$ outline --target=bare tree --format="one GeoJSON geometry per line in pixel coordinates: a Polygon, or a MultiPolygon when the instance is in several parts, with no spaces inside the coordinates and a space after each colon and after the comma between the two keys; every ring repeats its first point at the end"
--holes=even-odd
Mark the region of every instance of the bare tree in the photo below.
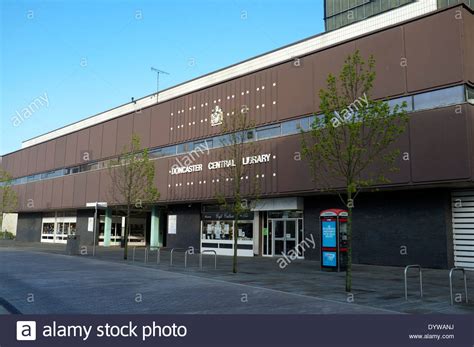
{"type": "Polygon", "coordinates": [[[18,200],[16,192],[12,188],[12,176],[6,171],[0,168],[0,229],[2,226],[4,213],[10,213],[14,211],[17,207],[18,200]]]}
{"type": "Polygon", "coordinates": [[[247,106],[243,106],[240,110],[236,111],[230,116],[223,117],[222,129],[225,134],[221,138],[220,142],[222,147],[219,157],[220,162],[219,179],[221,182],[216,196],[220,204],[224,206],[226,210],[232,213],[234,217],[234,229],[232,233],[233,239],[233,264],[232,269],[233,273],[237,273],[237,252],[238,240],[237,227],[240,216],[244,213],[251,211],[251,203],[255,203],[259,196],[260,191],[258,181],[255,174],[258,170],[255,165],[249,165],[250,160],[258,154],[258,145],[255,141],[255,122],[250,118],[247,106]]]}
{"type": "Polygon", "coordinates": [[[317,116],[309,133],[302,133],[302,143],[303,153],[309,162],[314,180],[320,190],[333,192],[338,195],[348,211],[347,243],[348,253],[348,260],[346,276],[346,291],[350,292],[352,287],[352,216],[355,198],[362,189],[378,184],[388,182],[385,173],[398,170],[395,161],[400,158],[400,152],[395,146],[395,142],[405,130],[408,120],[405,103],[390,108],[387,102],[371,100],[370,95],[376,75],[374,70],[375,60],[372,55],[367,62],[362,59],[361,54],[357,51],[347,57],[338,76],[329,75],[327,79],[327,88],[319,91],[321,116],[317,116]]]}
{"type": "Polygon", "coordinates": [[[111,198],[116,208],[123,211],[126,215],[126,224],[124,250],[124,259],[127,259],[128,251],[128,240],[130,233],[130,218],[134,207],[143,208],[146,204],[150,204],[157,201],[160,195],[154,184],[155,170],[153,162],[149,158],[148,149],[141,149],[140,142],[140,138],[134,134],[129,145],[124,147],[122,153],[118,159],[112,160],[109,166],[109,175],[111,179],[111,185],[110,192],[111,198]]]}

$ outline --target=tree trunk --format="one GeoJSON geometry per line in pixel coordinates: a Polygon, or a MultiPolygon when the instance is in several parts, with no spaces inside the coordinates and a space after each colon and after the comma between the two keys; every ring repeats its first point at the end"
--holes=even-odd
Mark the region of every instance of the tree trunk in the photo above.
{"type": "Polygon", "coordinates": [[[127,206],[127,210],[126,225],[125,233],[124,238],[125,236],[124,249],[124,260],[127,260],[128,256],[128,242],[130,227],[130,206],[127,206]]]}
{"type": "Polygon", "coordinates": [[[353,207],[352,196],[350,189],[348,189],[347,194],[348,201],[347,206],[348,210],[347,229],[347,260],[346,281],[346,292],[351,292],[352,288],[352,211],[353,207]]]}
{"type": "MultiPolygon", "coordinates": [[[[237,216],[234,220],[234,225],[233,236],[234,238],[233,243],[234,247],[233,254],[233,273],[237,273],[237,247],[238,241],[237,243],[238,237],[238,233],[237,235],[238,229],[238,224],[237,226],[238,221],[238,217],[237,216]]],[[[236,216],[238,215],[237,213],[236,216]]]]}

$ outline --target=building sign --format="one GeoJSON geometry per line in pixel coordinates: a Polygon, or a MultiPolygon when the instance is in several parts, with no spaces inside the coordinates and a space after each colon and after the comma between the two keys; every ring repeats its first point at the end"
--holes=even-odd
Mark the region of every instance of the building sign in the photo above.
{"type": "Polygon", "coordinates": [[[322,247],[336,247],[336,222],[334,221],[323,221],[322,224],[322,247]]]}
{"type": "Polygon", "coordinates": [[[181,166],[177,166],[175,165],[171,167],[171,174],[174,175],[182,174],[187,173],[198,172],[202,171],[202,164],[195,164],[197,165],[181,166]]]}
{"type": "MultiPolygon", "coordinates": [[[[235,214],[231,212],[203,212],[202,215],[202,220],[234,220],[235,218],[235,214]]],[[[240,214],[238,219],[241,220],[253,220],[254,218],[254,214],[252,211],[248,211],[240,214]]]]}
{"type": "Polygon", "coordinates": [[[222,124],[223,122],[223,113],[222,109],[218,106],[215,106],[215,107],[212,112],[210,118],[211,122],[211,126],[217,126],[222,124]]]}
{"type": "Polygon", "coordinates": [[[168,215],[168,234],[176,234],[177,228],[177,215],[168,215]]]}
{"type": "Polygon", "coordinates": [[[94,230],[94,217],[89,217],[88,220],[88,226],[87,230],[90,232],[93,232],[94,230]]]}
{"type": "MultiPolygon", "coordinates": [[[[203,165],[199,164],[184,166],[177,166],[175,163],[170,170],[171,175],[176,175],[203,171],[203,165]]],[[[270,162],[271,154],[267,153],[268,154],[263,154],[251,156],[247,156],[242,158],[242,165],[251,165],[270,162]]],[[[228,160],[224,160],[209,162],[207,166],[208,170],[213,170],[232,167],[236,166],[234,159],[230,159],[228,160]]]]}

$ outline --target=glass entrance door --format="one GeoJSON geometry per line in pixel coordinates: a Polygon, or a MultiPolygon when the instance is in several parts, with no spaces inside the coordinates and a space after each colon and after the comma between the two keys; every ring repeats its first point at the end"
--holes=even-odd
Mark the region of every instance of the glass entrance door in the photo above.
{"type": "Polygon", "coordinates": [[[272,219],[271,221],[273,241],[273,255],[276,256],[283,255],[287,255],[290,250],[295,250],[296,252],[296,247],[299,241],[298,238],[297,227],[298,219],[272,219]]]}

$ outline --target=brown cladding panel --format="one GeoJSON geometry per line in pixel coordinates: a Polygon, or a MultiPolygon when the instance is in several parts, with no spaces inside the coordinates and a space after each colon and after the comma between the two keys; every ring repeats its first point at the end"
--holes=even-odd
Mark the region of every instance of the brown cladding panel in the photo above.
{"type": "Polygon", "coordinates": [[[28,211],[34,210],[35,206],[34,205],[35,192],[36,184],[32,182],[25,185],[26,189],[25,190],[25,194],[24,201],[22,206],[23,210],[28,211]]]}
{"type": "Polygon", "coordinates": [[[34,209],[37,210],[45,209],[47,207],[43,205],[43,196],[44,182],[42,181],[37,181],[39,182],[35,182],[35,188],[34,199],[33,204],[34,202],[34,209]]]}
{"type": "Polygon", "coordinates": [[[45,167],[46,172],[55,168],[55,156],[56,144],[56,140],[51,140],[46,143],[46,150],[45,167]]]}
{"type": "Polygon", "coordinates": [[[63,178],[62,178],[51,179],[52,183],[52,192],[51,207],[54,208],[60,208],[62,207],[63,183],[63,178]]]}
{"type": "Polygon", "coordinates": [[[15,193],[17,197],[17,201],[16,206],[19,210],[21,208],[20,201],[20,187],[22,186],[18,185],[15,185],[17,186],[13,186],[12,189],[15,193]]]}
{"type": "Polygon", "coordinates": [[[65,162],[65,166],[71,166],[75,164],[76,162],[76,155],[78,138],[78,134],[79,133],[75,132],[66,136],[66,147],[65,162]]]}
{"type": "Polygon", "coordinates": [[[167,160],[156,160],[155,162],[154,160],[155,174],[155,178],[154,182],[157,189],[160,194],[160,201],[166,200],[168,197],[168,176],[169,174],[167,164],[167,160]]]}
{"type": "Polygon", "coordinates": [[[64,167],[65,163],[66,147],[66,137],[61,137],[57,139],[56,138],[55,148],[54,163],[54,167],[55,169],[64,167]]]}
{"type": "Polygon", "coordinates": [[[26,191],[27,185],[25,184],[23,185],[19,185],[16,192],[17,193],[18,205],[21,210],[27,210],[26,199],[26,191]]]}
{"type": "Polygon", "coordinates": [[[89,154],[88,154],[90,149],[89,146],[89,135],[90,129],[88,128],[86,129],[81,130],[78,132],[77,143],[76,154],[75,163],[82,163],[91,159],[89,154]]]}
{"type": "Polygon", "coordinates": [[[78,175],[74,175],[74,188],[73,207],[80,208],[82,208],[86,203],[86,199],[87,179],[87,175],[85,174],[76,174],[78,175]]]}
{"type": "Polygon", "coordinates": [[[53,180],[51,179],[49,180],[45,180],[43,183],[42,205],[43,208],[47,209],[51,209],[52,207],[52,198],[53,184],[53,180]]]}
{"type": "Polygon", "coordinates": [[[142,148],[148,148],[150,145],[150,115],[151,113],[150,108],[147,108],[138,113],[134,113],[133,124],[133,133],[138,135],[140,138],[140,143],[142,148]]]}
{"type": "Polygon", "coordinates": [[[185,103],[184,107],[185,111],[184,126],[184,140],[187,140],[191,138],[192,118],[192,94],[188,94],[184,96],[185,103]]]}
{"type": "MultiPolygon", "coordinates": [[[[212,111],[211,110],[212,106],[210,100],[210,92],[208,88],[203,91],[202,92],[202,97],[201,97],[203,106],[201,114],[201,119],[203,121],[201,127],[202,131],[201,134],[206,137],[209,136],[211,130],[210,127],[210,116],[212,111]]],[[[201,125],[201,120],[200,122],[201,125]]]]}
{"type": "Polygon", "coordinates": [[[130,146],[133,129],[133,114],[118,118],[117,138],[116,151],[115,151],[117,155],[121,154],[124,150],[124,148],[129,148],[130,146]]]}
{"type": "MultiPolygon", "coordinates": [[[[151,116],[150,125],[150,147],[153,147],[167,145],[170,141],[170,117],[171,111],[170,104],[175,101],[171,101],[169,102],[165,102],[159,105],[150,108],[151,116]]],[[[175,111],[173,117],[178,116],[175,111]]],[[[174,127],[174,131],[178,131],[174,127]]]]}
{"type": "Polygon", "coordinates": [[[86,203],[89,202],[94,202],[99,201],[100,175],[100,171],[92,171],[94,172],[90,172],[86,173],[86,186],[85,190],[86,192],[85,197],[86,203]]]}
{"type": "Polygon", "coordinates": [[[74,190],[74,175],[68,175],[70,176],[65,176],[63,179],[62,200],[61,207],[64,208],[71,207],[73,206],[74,190]]]}
{"type": "Polygon", "coordinates": [[[320,111],[319,102],[319,93],[320,89],[327,89],[327,78],[330,73],[337,75],[342,67],[346,58],[349,54],[353,54],[356,48],[354,42],[350,42],[345,44],[328,49],[317,53],[309,58],[313,64],[313,71],[314,77],[313,86],[311,89],[312,94],[314,97],[314,111],[320,111]]]}
{"type": "Polygon", "coordinates": [[[0,155],[0,168],[6,171],[7,173],[11,174],[10,164],[12,161],[12,155],[10,154],[11,155],[6,155],[2,157],[0,155]]]}
{"type": "Polygon", "coordinates": [[[461,179],[466,178],[470,176],[469,159],[469,143],[467,135],[467,113],[464,106],[462,114],[455,113],[455,108],[452,107],[424,112],[420,112],[411,116],[410,128],[411,134],[411,148],[412,176],[413,182],[422,182],[461,179]]]}
{"type": "Polygon", "coordinates": [[[5,166],[6,170],[11,174],[9,175],[13,175],[13,171],[14,169],[15,157],[18,155],[15,153],[13,154],[8,156],[7,164],[5,166]]]}
{"type": "Polygon", "coordinates": [[[8,171],[9,156],[7,155],[2,156],[4,157],[0,156],[0,169],[4,170],[10,173],[9,169],[8,171]]]}
{"type": "Polygon", "coordinates": [[[411,22],[405,25],[405,42],[407,63],[407,81],[408,91],[412,92],[443,85],[454,83],[462,80],[462,73],[463,69],[462,62],[461,33],[461,21],[456,18],[457,7],[433,16],[430,16],[422,20],[411,22]]]}
{"type": "Polygon", "coordinates": [[[101,158],[102,158],[102,152],[103,124],[99,124],[90,128],[89,144],[88,153],[91,161],[92,160],[97,160],[101,158]]]}
{"type": "Polygon", "coordinates": [[[376,77],[371,97],[376,99],[405,93],[405,72],[401,63],[404,56],[403,43],[403,32],[401,27],[397,27],[382,32],[371,35],[356,41],[356,48],[360,51],[363,58],[367,60],[370,55],[374,56],[376,67],[375,69],[376,77]]]}
{"type": "Polygon", "coordinates": [[[6,155],[0,158],[0,167],[11,175],[12,174],[12,170],[13,156],[11,153],[10,155],[6,155]]]}
{"type": "Polygon", "coordinates": [[[470,150],[471,170],[471,180],[473,180],[474,182],[474,150],[473,146],[474,138],[474,105],[466,105],[466,110],[467,114],[470,133],[469,140],[470,138],[470,150]]]}
{"type": "Polygon", "coordinates": [[[43,143],[38,145],[38,149],[36,163],[36,172],[44,172],[46,169],[46,156],[47,144],[45,143],[43,143]]]}
{"type": "Polygon", "coordinates": [[[36,171],[38,152],[38,146],[33,146],[32,148],[31,146],[28,156],[28,167],[27,174],[29,175],[35,173],[36,171]]]}
{"type": "Polygon", "coordinates": [[[376,159],[364,170],[364,178],[368,180],[373,180],[375,185],[388,185],[409,183],[411,178],[411,164],[410,160],[405,160],[407,152],[410,153],[410,140],[409,142],[410,134],[409,127],[407,127],[404,133],[400,135],[400,137],[382,154],[378,155],[376,159]],[[383,154],[387,153],[393,153],[394,150],[400,152],[392,166],[391,166],[385,161],[383,161],[383,154]],[[378,178],[382,175],[388,182],[383,182],[378,178]]]}
{"type": "Polygon", "coordinates": [[[278,141],[278,153],[276,154],[276,158],[278,170],[277,169],[278,192],[288,192],[313,189],[314,186],[307,162],[302,158],[300,161],[301,155],[301,142],[300,135],[294,135],[275,140],[278,141]]]}
{"type": "Polygon", "coordinates": [[[463,10],[463,14],[464,31],[463,33],[464,37],[463,41],[464,53],[464,58],[465,80],[469,81],[474,85],[474,15],[469,14],[467,10],[463,10]]]}
{"type": "Polygon", "coordinates": [[[13,157],[13,162],[12,171],[11,173],[13,177],[20,177],[21,169],[21,152],[17,152],[12,155],[13,157]]]}
{"type": "Polygon", "coordinates": [[[114,204],[111,187],[112,185],[111,183],[112,181],[109,173],[108,170],[101,170],[100,173],[100,181],[99,196],[98,201],[106,201],[112,203],[110,204],[114,204]]]}
{"type": "Polygon", "coordinates": [[[26,176],[28,173],[28,163],[30,148],[29,148],[22,150],[19,152],[20,156],[20,167],[19,176],[26,176]]]}
{"type": "Polygon", "coordinates": [[[118,121],[116,119],[103,123],[102,146],[102,153],[101,157],[104,158],[115,156],[116,152],[117,134],[117,127],[118,121]]]}

